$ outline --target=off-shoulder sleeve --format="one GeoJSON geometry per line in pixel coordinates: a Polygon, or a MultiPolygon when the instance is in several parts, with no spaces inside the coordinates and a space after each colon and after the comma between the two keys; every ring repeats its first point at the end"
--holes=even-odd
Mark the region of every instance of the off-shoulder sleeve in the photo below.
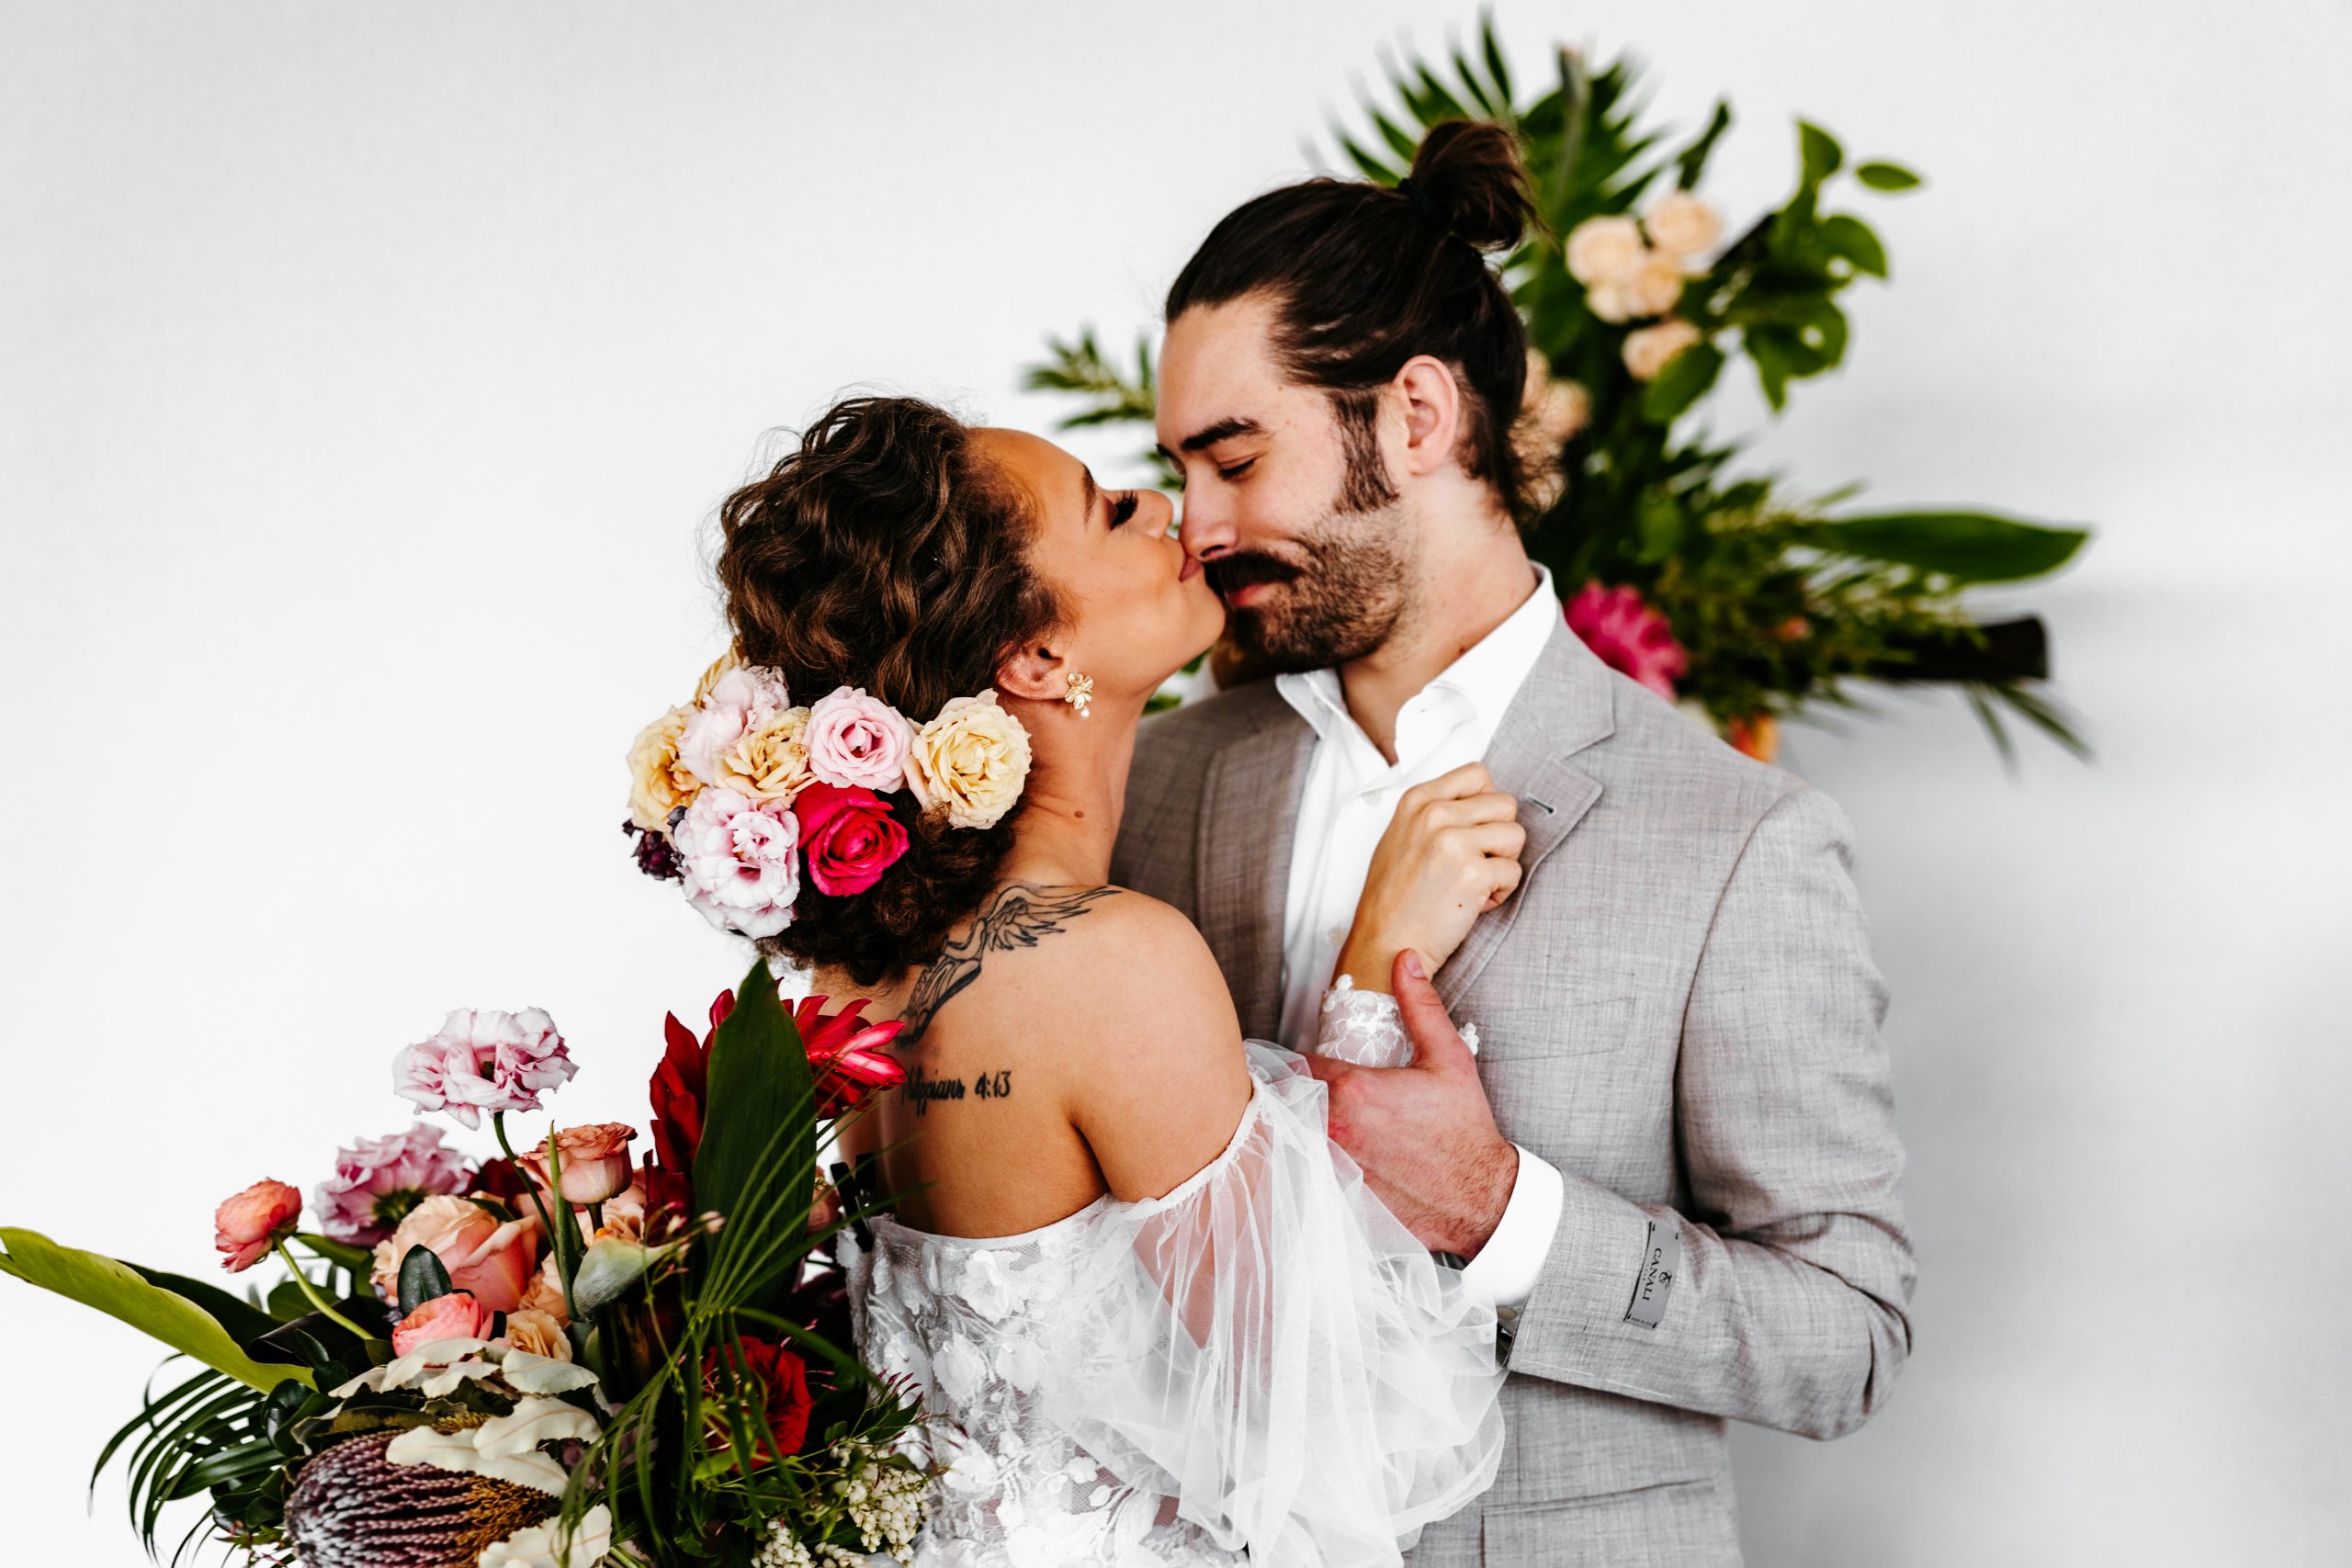
{"type": "Polygon", "coordinates": [[[1494,1310],[1472,1298],[1368,1189],[1356,1164],[1328,1137],[1325,1091],[1296,1055],[1255,1042],[1247,1044],[1254,1092],[1226,1150],[1160,1199],[1106,1205],[1087,1241],[1074,1312],[1056,1314],[1043,1412],[1130,1485],[1155,1489],[1228,1551],[1247,1545],[1252,1565],[1396,1564],[1426,1523],[1457,1510],[1493,1482],[1503,1445],[1494,1310]]]}

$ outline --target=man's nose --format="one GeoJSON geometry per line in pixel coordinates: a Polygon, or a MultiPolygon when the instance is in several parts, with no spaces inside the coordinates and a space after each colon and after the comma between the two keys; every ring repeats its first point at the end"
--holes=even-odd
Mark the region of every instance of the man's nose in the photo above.
{"type": "Polygon", "coordinates": [[[1197,491],[1187,491],[1182,502],[1180,537],[1186,551],[1199,560],[1211,560],[1234,550],[1237,536],[1229,512],[1197,491]]]}

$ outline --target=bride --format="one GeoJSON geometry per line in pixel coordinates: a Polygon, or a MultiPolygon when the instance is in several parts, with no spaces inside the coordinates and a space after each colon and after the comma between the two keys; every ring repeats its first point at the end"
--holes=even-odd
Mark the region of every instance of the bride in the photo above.
{"type": "MultiPolygon", "coordinates": [[[[843,1235],[860,1352],[870,1366],[920,1388],[940,1479],[915,1560],[925,1568],[1075,1563],[1393,1564],[1420,1532],[1491,1483],[1502,1449],[1494,1312],[1413,1239],[1327,1136],[1325,1093],[1295,1055],[1241,1037],[1226,986],[1201,935],[1172,908],[1106,883],[1136,729],[1150,694],[1217,637],[1224,612],[1156,492],[1103,490],[1078,459],[1035,435],[972,426],[914,399],[860,398],[832,408],[767,475],[728,499],[720,570],[741,655],[800,692],[854,687],[905,714],[933,715],[960,698],[1001,708],[965,734],[986,787],[971,797],[927,798],[903,855],[862,893],[803,893],[793,923],[763,946],[817,972],[816,989],[904,1023],[895,1046],[910,1077],[846,1132],[844,1147],[892,1201],[865,1246],[843,1235]]],[[[1398,812],[1364,908],[1403,908],[1402,929],[1351,932],[1326,1011],[1326,1048],[1359,1058],[1398,1052],[1387,961],[1409,947],[1431,972],[1518,878],[1511,806],[1470,768],[1424,789],[1461,798],[1448,813],[1398,812]]]]}

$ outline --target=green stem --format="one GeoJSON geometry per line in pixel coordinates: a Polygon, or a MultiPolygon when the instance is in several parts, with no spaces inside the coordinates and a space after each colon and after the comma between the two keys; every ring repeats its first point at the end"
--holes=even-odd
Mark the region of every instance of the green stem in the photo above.
{"type": "Polygon", "coordinates": [[[283,1236],[273,1239],[272,1247],[292,1272],[295,1280],[314,1309],[325,1317],[355,1335],[364,1342],[378,1340],[382,1337],[370,1333],[343,1315],[319,1291],[307,1276],[287,1247],[283,1236]]]}
{"type": "MultiPolygon", "coordinates": [[[[514,1149],[504,1128],[503,1112],[494,1112],[492,1119],[495,1137],[501,1148],[514,1164],[529,1190],[533,1204],[558,1263],[558,1277],[565,1300],[567,1315],[576,1322],[579,1316],[571,1303],[571,1270],[567,1264],[562,1235],[550,1220],[546,1201],[514,1149]]],[[[571,1217],[568,1209],[563,1215],[568,1225],[571,1217]]]]}

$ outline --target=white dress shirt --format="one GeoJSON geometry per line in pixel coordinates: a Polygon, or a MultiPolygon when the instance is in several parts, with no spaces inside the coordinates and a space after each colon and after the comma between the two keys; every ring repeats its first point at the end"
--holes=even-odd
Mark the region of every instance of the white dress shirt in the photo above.
{"type": "MultiPolygon", "coordinates": [[[[1538,564],[1535,590],[1519,608],[1400,708],[1395,728],[1396,763],[1389,764],[1350,713],[1337,671],[1327,670],[1277,677],[1277,690],[1317,732],[1299,803],[1284,908],[1281,1044],[1303,1054],[1314,1048],[1320,1026],[1320,1007],[1364,886],[1374,852],[1404,791],[1485,756],[1508,709],[1563,615],[1549,570],[1538,564]]],[[[1557,1225],[1565,1194],[1558,1169],[1523,1148],[1518,1148],[1518,1171],[1508,1206],[1494,1234],[1464,1272],[1464,1281],[1510,1317],[1532,1294],[1557,1225]]]]}

